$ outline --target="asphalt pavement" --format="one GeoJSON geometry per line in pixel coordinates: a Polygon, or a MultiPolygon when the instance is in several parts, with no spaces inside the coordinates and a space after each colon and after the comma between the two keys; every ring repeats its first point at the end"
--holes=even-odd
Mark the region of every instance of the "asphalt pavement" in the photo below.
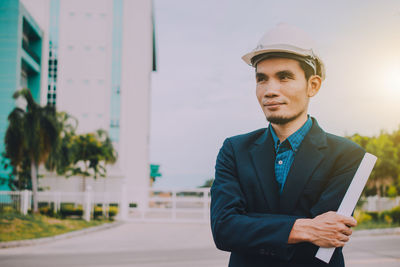
{"type": "MultiPolygon", "coordinates": [[[[222,267],[227,266],[229,254],[216,249],[213,243],[209,225],[205,224],[149,223],[126,223],[109,229],[37,245],[23,247],[0,249],[0,267],[7,267],[94,267],[123,267],[127,266],[160,267],[201,267],[222,267]]],[[[376,266],[383,267],[389,267],[400,266],[400,235],[384,235],[380,236],[354,236],[344,250],[346,261],[346,267],[376,266]]]]}

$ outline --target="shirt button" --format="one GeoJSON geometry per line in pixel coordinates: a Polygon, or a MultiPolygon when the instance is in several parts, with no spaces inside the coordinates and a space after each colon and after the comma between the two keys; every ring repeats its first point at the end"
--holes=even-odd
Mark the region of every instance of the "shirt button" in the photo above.
{"type": "Polygon", "coordinates": [[[281,161],[280,159],[278,162],[279,165],[282,165],[283,163],[282,159],[281,161]]]}

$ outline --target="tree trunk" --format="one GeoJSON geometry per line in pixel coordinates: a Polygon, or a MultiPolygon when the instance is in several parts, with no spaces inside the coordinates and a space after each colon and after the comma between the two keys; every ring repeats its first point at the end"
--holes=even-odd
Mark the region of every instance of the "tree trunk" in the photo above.
{"type": "Polygon", "coordinates": [[[32,187],[32,191],[33,209],[33,213],[38,213],[38,201],[37,197],[38,185],[38,178],[37,180],[38,174],[38,167],[32,160],[31,165],[31,173],[32,187]]]}
{"type": "MultiPolygon", "coordinates": [[[[82,176],[83,180],[82,187],[82,192],[86,192],[86,176],[82,176]]],[[[85,168],[85,172],[87,172],[88,168],[87,163],[88,162],[84,161],[85,168]]]]}

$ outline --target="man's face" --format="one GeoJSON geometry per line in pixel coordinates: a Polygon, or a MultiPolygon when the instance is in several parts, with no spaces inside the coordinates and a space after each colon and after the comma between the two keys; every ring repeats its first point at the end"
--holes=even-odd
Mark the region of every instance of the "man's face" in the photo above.
{"type": "Polygon", "coordinates": [[[257,98],[268,121],[275,124],[285,124],[307,114],[308,102],[309,102],[308,87],[308,82],[305,77],[304,72],[300,66],[298,61],[292,59],[282,58],[271,58],[262,61],[257,64],[256,71],[256,83],[257,81],[256,92],[257,98]]]}

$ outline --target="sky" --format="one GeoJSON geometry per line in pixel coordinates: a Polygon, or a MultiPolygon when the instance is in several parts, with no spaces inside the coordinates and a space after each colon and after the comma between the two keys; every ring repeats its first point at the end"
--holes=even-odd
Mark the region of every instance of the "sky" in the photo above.
{"type": "Polygon", "coordinates": [[[373,1],[360,0],[354,1],[298,1],[224,0],[216,1],[154,0],[154,9],[157,49],[157,71],[152,74],[151,102],[150,163],[159,164],[162,175],[154,184],[154,188],[193,188],[201,185],[208,179],[213,178],[216,157],[225,138],[259,129],[268,125],[255,97],[254,69],[244,63],[240,57],[255,48],[258,41],[265,32],[282,22],[297,26],[311,35],[317,44],[317,51],[327,67],[327,76],[318,95],[311,99],[309,113],[317,119],[319,124],[325,131],[342,136],[357,133],[370,136],[379,134],[381,130],[391,131],[400,127],[400,1],[393,0],[373,1]]]}

